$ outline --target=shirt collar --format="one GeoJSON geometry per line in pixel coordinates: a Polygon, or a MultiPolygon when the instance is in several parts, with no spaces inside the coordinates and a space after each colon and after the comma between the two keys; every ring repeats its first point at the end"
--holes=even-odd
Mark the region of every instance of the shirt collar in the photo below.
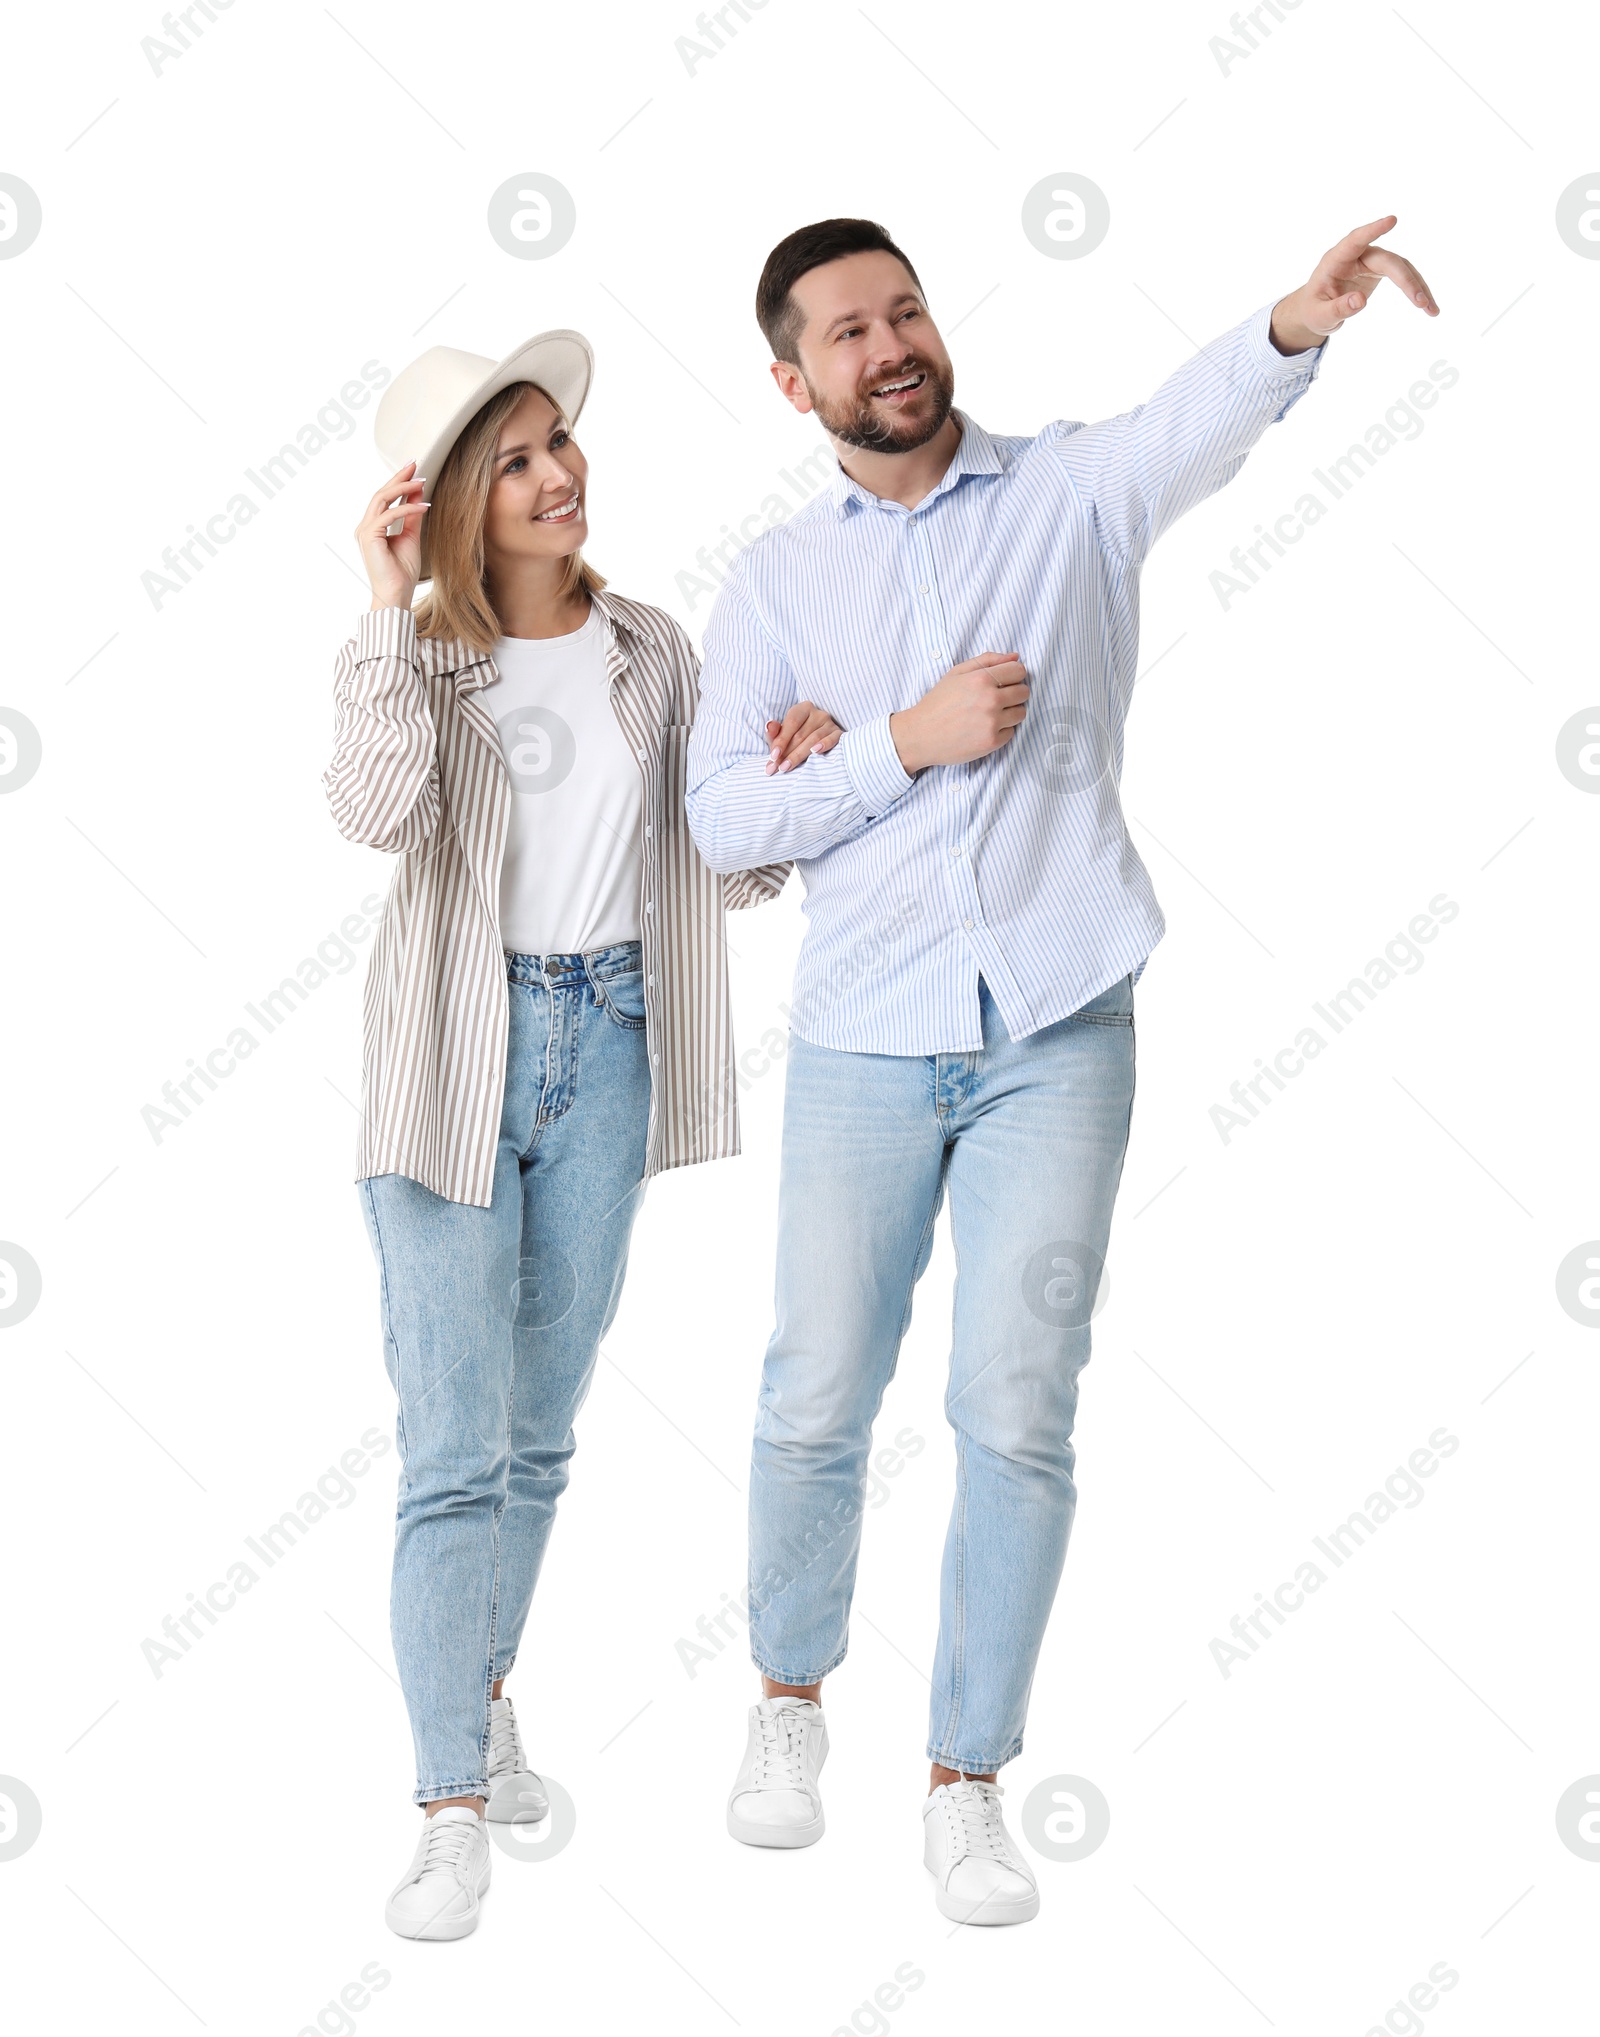
{"type": "Polygon", "coordinates": [[[597,590],[591,594],[591,600],[600,611],[602,616],[613,628],[628,638],[648,642],[648,632],[637,622],[628,616],[620,600],[603,590],[597,590]]]}
{"type": "MultiPolygon", "coordinates": [[[[997,475],[1005,471],[1006,464],[994,439],[959,408],[953,408],[952,414],[960,421],[962,432],[950,464],[938,483],[918,507],[922,507],[940,495],[955,488],[966,476],[997,475]]],[[[853,509],[900,507],[888,504],[855,481],[841,466],[837,471],[833,485],[833,510],[841,520],[853,509]]]]}
{"type": "MultiPolygon", "coordinates": [[[[424,653],[435,673],[454,675],[458,688],[481,690],[499,677],[491,653],[474,649],[463,640],[421,639],[421,644],[427,647],[424,653]]],[[[648,641],[648,631],[626,613],[621,602],[602,589],[591,593],[591,601],[600,613],[603,623],[609,625],[613,639],[622,638],[619,647],[625,664],[634,640],[648,641]]]]}

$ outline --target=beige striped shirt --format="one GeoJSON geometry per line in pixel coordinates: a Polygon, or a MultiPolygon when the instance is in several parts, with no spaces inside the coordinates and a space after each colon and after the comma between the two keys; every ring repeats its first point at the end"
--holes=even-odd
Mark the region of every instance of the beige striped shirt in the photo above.
{"type": "MultiPolygon", "coordinates": [[[[400,856],[365,982],[363,1077],[357,1179],[399,1172],[452,1201],[489,1206],[506,1072],[509,995],[498,921],[500,869],[509,830],[512,794],[496,723],[482,692],[500,677],[492,657],[460,642],[420,638],[410,610],[396,607],[366,612],[335,667],[335,753],[323,781],[334,819],[347,838],[400,856]]],[[[592,596],[603,617],[611,703],[640,768],[644,793],[641,916],[651,1088],[646,1175],[738,1152],[737,1102],[723,926],[723,909],[760,903],[780,891],[790,865],[776,864],[720,878],[705,865],[689,834],[685,810],[686,753],[698,696],[698,662],[684,630],[663,611],[604,591],[592,596]]]]}

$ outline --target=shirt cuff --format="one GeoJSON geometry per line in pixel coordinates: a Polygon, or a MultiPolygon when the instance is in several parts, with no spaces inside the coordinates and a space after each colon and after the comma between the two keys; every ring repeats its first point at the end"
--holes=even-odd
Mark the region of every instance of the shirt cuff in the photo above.
{"type": "Polygon", "coordinates": [[[847,775],[869,818],[879,816],[908,790],[914,781],[901,765],[889,727],[890,717],[886,715],[844,732],[837,747],[847,775]]]}
{"type": "Polygon", "coordinates": [[[356,655],[358,663],[393,655],[414,663],[416,643],[415,617],[410,607],[397,606],[365,611],[360,615],[356,636],[356,655]]]}
{"type": "Polygon", "coordinates": [[[1248,337],[1253,363],[1269,379],[1288,381],[1303,376],[1309,381],[1316,379],[1326,353],[1327,339],[1315,348],[1291,355],[1282,354],[1273,343],[1270,333],[1271,320],[1277,299],[1257,311],[1248,324],[1248,337]]]}

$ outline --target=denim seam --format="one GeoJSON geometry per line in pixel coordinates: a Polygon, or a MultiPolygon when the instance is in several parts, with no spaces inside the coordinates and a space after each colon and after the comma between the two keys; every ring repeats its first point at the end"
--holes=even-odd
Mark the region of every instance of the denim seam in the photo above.
{"type": "Polygon", "coordinates": [[[945,1057],[942,1052],[929,1057],[932,1071],[932,1092],[935,1120],[941,1136],[948,1146],[949,1136],[943,1099],[942,1064],[945,1057]]]}
{"type": "MultiPolygon", "coordinates": [[[[548,1012],[544,1075],[534,1122],[535,1139],[547,1121],[546,1104],[552,1081],[555,1056],[556,1012],[556,990],[546,979],[543,984],[546,995],[548,1012]]],[[[534,1142],[530,1140],[530,1150],[534,1142]]]]}
{"type": "Polygon", "coordinates": [[[487,1773],[482,1778],[431,1786],[425,1790],[419,1788],[413,1795],[413,1802],[419,1805],[451,1797],[464,1796],[486,1797],[488,1793],[487,1773]]]}
{"type": "Polygon", "coordinates": [[[386,1257],[376,1203],[370,1179],[361,1183],[370,1213],[373,1237],[376,1241],[380,1280],[380,1308],[385,1339],[395,1349],[397,1450],[400,1461],[400,1483],[404,1484],[405,1439],[404,1398],[401,1388],[401,1349],[399,1341],[393,1334],[389,1297],[389,1283],[386,1257]]]}
{"type": "MultiPolygon", "coordinates": [[[[527,1166],[539,1144],[542,1130],[542,1110],[544,1090],[548,1081],[550,1048],[547,1034],[545,1065],[545,1075],[536,1101],[533,1121],[529,1139],[523,1147],[517,1150],[519,1166],[527,1166]]],[[[549,991],[549,986],[514,980],[510,987],[531,990],[542,987],[549,991]]],[[[511,1084],[508,1072],[506,1093],[509,1098],[511,1084]]],[[[551,1015],[553,1023],[553,1008],[551,1015]]]]}
{"type": "Polygon", "coordinates": [[[979,1774],[995,1771],[1019,1755],[1023,1747],[1023,1738],[1019,1735],[1011,1744],[1008,1750],[997,1757],[991,1756],[964,1757],[956,1755],[952,1749],[937,1747],[930,1742],[927,1748],[927,1758],[941,1766],[953,1769],[960,1773],[979,1774]]]}
{"type": "MultiPolygon", "coordinates": [[[[582,1002],[580,997],[576,1014],[572,1019],[570,1030],[570,1043],[565,1052],[567,1080],[562,1085],[566,1091],[566,1101],[542,1120],[547,1124],[557,1123],[570,1112],[577,1100],[579,1084],[579,1070],[582,1009],[582,1002]]],[[[550,1053],[554,1052],[555,1006],[552,1000],[551,1043],[550,1053]]]]}
{"type": "Polygon", "coordinates": [[[1113,1209],[1125,1166],[1126,1154],[1131,1136],[1131,1120],[1137,1084],[1137,1058],[1136,1035],[1131,1014],[1129,1020],[1132,1067],[1129,1098],[1122,1153],[1122,1159],[1119,1164],[1117,1180],[1113,1185],[1111,1200],[1113,1209]]]}
{"type": "Polygon", "coordinates": [[[965,1598],[967,1487],[965,1434],[957,1430],[956,1558],[955,1600],[952,1621],[952,1681],[946,1737],[953,1738],[960,1725],[964,1694],[965,1598]]]}
{"type": "Polygon", "coordinates": [[[480,1751],[484,1773],[488,1772],[492,1731],[492,1694],[498,1650],[498,1625],[501,1573],[501,1524],[509,1497],[516,1368],[515,1335],[513,1330],[505,1408],[505,1485],[493,1513],[491,1530],[494,1555],[492,1588],[484,1688],[484,1720],[480,1751]]]}
{"type": "Polygon", "coordinates": [[[758,1672],[773,1682],[794,1685],[807,1686],[819,1683],[845,1660],[848,1649],[848,1641],[821,1670],[790,1674],[769,1665],[753,1652],[751,1659],[758,1672]]]}
{"type": "MultiPolygon", "coordinates": [[[[571,1106],[570,1102],[557,1111],[547,1111],[546,1104],[550,1092],[555,1055],[557,1020],[557,989],[546,979],[542,979],[538,986],[544,989],[548,1001],[547,1035],[544,1063],[544,1070],[529,1140],[519,1154],[519,1165],[530,1163],[542,1140],[542,1134],[548,1125],[559,1121],[571,1106]]],[[[576,1067],[574,1056],[573,1084],[574,1094],[576,1086],[576,1067]]]]}
{"type": "MultiPolygon", "coordinates": [[[[951,1420],[948,1387],[944,1414],[956,1433],[957,1452],[955,1513],[952,1525],[955,1536],[955,1586],[952,1624],[951,1688],[947,1696],[947,1720],[944,1737],[953,1738],[960,1724],[964,1692],[966,1533],[967,1490],[965,1433],[951,1420]]],[[[956,1281],[958,1294],[960,1281],[960,1257],[956,1229],[955,1203],[952,1197],[951,1212],[952,1249],[956,1260],[956,1281]]]]}
{"type": "MultiPolygon", "coordinates": [[[[497,1635],[500,1592],[501,1522],[505,1501],[503,1496],[493,1515],[491,1530],[494,1554],[491,1599],[483,1692],[483,1727],[480,1742],[480,1753],[483,1770],[487,1776],[489,1763],[492,1721],[491,1707],[495,1657],[497,1652],[497,1635]]],[[[508,1396],[508,1440],[509,1436],[509,1400],[508,1396]]]]}
{"type": "MultiPolygon", "coordinates": [[[[516,1335],[512,1333],[512,1370],[505,1384],[505,1487],[493,1518],[493,1537],[495,1541],[495,1588],[489,1604],[489,1679],[483,1688],[483,1772],[489,1772],[489,1741],[493,1732],[493,1698],[495,1694],[495,1659],[499,1654],[499,1528],[512,1497],[512,1430],[516,1416],[516,1335]]],[[[522,1233],[518,1227],[518,1246],[522,1241],[522,1233]]],[[[501,1674],[511,1674],[509,1665],[501,1674]]]]}

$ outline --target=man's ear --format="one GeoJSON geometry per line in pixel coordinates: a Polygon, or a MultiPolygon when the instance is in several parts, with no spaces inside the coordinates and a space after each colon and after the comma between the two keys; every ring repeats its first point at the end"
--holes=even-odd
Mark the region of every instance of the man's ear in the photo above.
{"type": "Polygon", "coordinates": [[[781,394],[801,415],[810,415],[813,407],[803,376],[795,365],[784,361],[775,361],[770,364],[770,371],[781,394]]]}

